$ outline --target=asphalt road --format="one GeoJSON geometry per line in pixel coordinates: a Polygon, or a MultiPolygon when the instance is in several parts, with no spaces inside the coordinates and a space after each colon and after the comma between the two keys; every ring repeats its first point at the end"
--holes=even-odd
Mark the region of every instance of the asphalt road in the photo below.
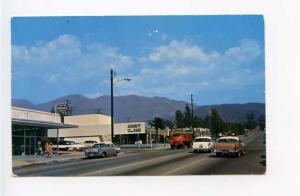
{"type": "Polygon", "coordinates": [[[248,136],[244,141],[246,145],[246,155],[239,158],[227,157],[216,157],[214,153],[193,153],[191,149],[169,150],[171,149],[124,154],[117,157],[113,157],[96,159],[87,159],[64,163],[58,163],[29,168],[23,168],[13,169],[14,174],[18,176],[121,176],[142,176],[193,175],[229,174],[264,174],[265,170],[265,166],[262,164],[265,153],[264,133],[258,131],[248,136]]]}

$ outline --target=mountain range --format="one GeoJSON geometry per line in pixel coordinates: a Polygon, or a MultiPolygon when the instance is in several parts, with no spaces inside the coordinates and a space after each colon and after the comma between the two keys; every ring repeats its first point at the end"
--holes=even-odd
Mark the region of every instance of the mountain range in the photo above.
{"type": "MultiPolygon", "coordinates": [[[[175,120],[175,111],[178,110],[184,111],[185,107],[188,102],[174,100],[163,97],[147,97],[132,95],[126,96],[114,96],[114,106],[115,122],[126,122],[147,121],[152,120],[156,117],[160,117],[164,119],[175,120]]],[[[12,102],[13,106],[50,112],[57,104],[65,103],[67,99],[72,108],[72,115],[96,113],[101,113],[106,115],[110,115],[110,96],[101,96],[94,98],[90,98],[80,95],[69,95],[45,103],[35,104],[25,99],[13,99],[12,102]]],[[[253,112],[255,117],[257,118],[261,115],[265,115],[265,103],[246,103],[244,104],[224,104],[218,105],[194,106],[194,114],[202,118],[210,114],[210,108],[216,108],[219,112],[223,120],[228,121],[243,121],[247,112],[253,112]]]]}

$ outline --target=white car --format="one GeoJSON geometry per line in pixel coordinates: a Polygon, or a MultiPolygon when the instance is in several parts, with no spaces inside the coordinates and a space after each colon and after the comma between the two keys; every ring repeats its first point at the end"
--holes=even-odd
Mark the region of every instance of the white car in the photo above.
{"type": "Polygon", "coordinates": [[[205,137],[198,137],[194,139],[193,144],[193,151],[196,152],[211,152],[213,151],[212,147],[213,149],[213,145],[212,138],[207,136],[205,137]]]}
{"type": "Polygon", "coordinates": [[[90,148],[94,146],[94,144],[97,144],[99,142],[92,140],[86,140],[85,142],[84,140],[83,146],[84,144],[85,148],[90,148]]]}
{"type": "Polygon", "coordinates": [[[81,151],[85,149],[85,146],[82,144],[74,142],[70,142],[72,143],[70,144],[68,150],[71,151],[81,151]]]}

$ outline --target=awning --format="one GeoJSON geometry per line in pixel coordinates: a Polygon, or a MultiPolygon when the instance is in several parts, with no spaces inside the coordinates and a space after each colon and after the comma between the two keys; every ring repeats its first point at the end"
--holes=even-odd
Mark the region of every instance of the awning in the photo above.
{"type": "Polygon", "coordinates": [[[79,128],[77,127],[79,126],[75,125],[60,123],[51,122],[41,121],[36,121],[32,120],[20,119],[12,118],[12,124],[15,125],[29,126],[38,127],[42,127],[50,129],[68,128],[79,128]]]}

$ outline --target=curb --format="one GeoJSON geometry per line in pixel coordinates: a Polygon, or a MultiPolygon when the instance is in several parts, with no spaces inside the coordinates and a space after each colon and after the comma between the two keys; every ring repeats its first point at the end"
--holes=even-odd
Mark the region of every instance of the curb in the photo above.
{"type": "MultiPolygon", "coordinates": [[[[12,169],[19,169],[26,168],[37,167],[39,166],[52,164],[57,163],[65,163],[74,161],[79,160],[84,160],[85,158],[85,156],[81,156],[83,157],[78,157],[66,159],[60,160],[53,160],[46,162],[36,162],[24,165],[12,167],[12,169]]],[[[119,152],[121,153],[117,153],[120,155],[125,154],[125,152],[119,152]]]]}
{"type": "Polygon", "coordinates": [[[15,168],[13,165],[12,169],[17,169],[28,168],[41,166],[46,165],[57,163],[63,163],[70,162],[78,160],[82,160],[85,158],[83,157],[76,157],[78,158],[73,158],[62,160],[52,160],[48,162],[37,162],[29,164],[19,166],[15,166],[15,168]]]}

